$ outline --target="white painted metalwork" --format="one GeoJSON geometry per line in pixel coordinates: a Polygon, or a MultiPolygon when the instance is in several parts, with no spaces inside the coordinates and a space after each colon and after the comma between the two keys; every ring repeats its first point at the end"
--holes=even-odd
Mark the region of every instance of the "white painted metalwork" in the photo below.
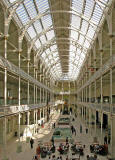
{"type": "MultiPolygon", "coordinates": [[[[42,1],[42,0],[38,1],[38,0],[33,1],[25,0],[4,0],[2,1],[6,1],[8,5],[9,15],[6,21],[7,26],[9,25],[12,18],[17,16],[17,18],[21,22],[19,23],[23,25],[18,27],[20,27],[20,47],[24,36],[27,33],[32,41],[32,42],[29,49],[29,54],[31,51],[31,49],[36,47],[36,50],[42,46],[48,41],[52,39],[57,31],[58,30],[62,30],[64,29],[70,31],[69,38],[72,38],[76,40],[75,47],[68,42],[71,50],[71,48],[75,48],[75,50],[78,55],[78,57],[83,57],[78,59],[76,63],[79,62],[79,64],[75,66],[71,62],[73,58],[73,53],[69,51],[68,53],[69,61],[63,56],[63,60],[59,55],[60,55],[60,46],[56,36],[55,43],[56,47],[58,51],[57,53],[60,60],[58,64],[54,65],[53,68],[49,69],[49,72],[51,72],[51,76],[55,79],[58,79],[63,80],[64,77],[66,77],[66,80],[72,78],[70,79],[76,80],[79,73],[81,67],[84,61],[86,54],[87,53],[95,38],[97,33],[100,29],[101,21],[104,17],[106,13],[106,10],[110,7],[109,3],[110,4],[108,0],[104,1],[105,0],[99,1],[101,0],[90,0],[92,1],[86,0],[87,1],[81,0],[72,0],[70,3],[72,4],[66,3],[67,8],[71,8],[68,10],[63,10],[59,9],[59,10],[56,9],[56,5],[58,5],[58,2],[54,4],[48,2],[51,2],[47,0],[42,1]],[[54,24],[56,23],[53,17],[57,15],[57,14],[70,15],[69,22],[69,26],[61,25],[58,27],[54,24]],[[64,66],[65,60],[66,59],[66,63],[69,63],[68,67],[64,66]],[[86,52],[82,52],[82,48],[86,48],[86,52]],[[55,7],[55,10],[51,10],[51,7],[55,7]],[[67,73],[62,73],[65,71],[65,67],[67,73]],[[59,73],[58,75],[56,72],[57,70],[59,73]]],[[[45,58],[42,60],[46,62],[46,67],[50,62],[51,66],[54,60],[55,62],[55,57],[54,57],[49,53],[47,57],[51,57],[46,59],[45,58]]],[[[49,52],[52,52],[52,47],[49,43],[46,48],[49,49],[49,52]]],[[[43,50],[39,50],[39,52],[37,53],[43,52],[44,55],[45,53],[44,48],[43,50]]],[[[60,44],[63,40],[60,39],[60,44]]],[[[8,33],[8,28],[7,31],[8,33]]]]}

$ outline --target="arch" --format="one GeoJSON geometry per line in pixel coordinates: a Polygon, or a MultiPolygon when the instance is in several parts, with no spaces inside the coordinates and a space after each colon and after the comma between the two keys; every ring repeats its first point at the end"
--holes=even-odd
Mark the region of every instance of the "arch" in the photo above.
{"type": "MultiPolygon", "coordinates": [[[[87,52],[87,48],[85,48],[82,46],[77,42],[73,39],[71,38],[57,38],[53,37],[52,39],[43,45],[39,48],[38,47],[38,51],[36,55],[37,56],[41,51],[41,53],[45,50],[49,48],[51,46],[53,45],[51,44],[55,45],[53,43],[57,41],[63,40],[67,40],[70,41],[70,42],[65,42],[66,41],[58,42],[58,45],[60,43],[65,44],[63,43],[68,44],[69,43],[70,44],[71,41],[72,42],[71,44],[75,46],[81,48],[79,49],[83,50],[87,52]]],[[[41,54],[40,53],[40,55],[41,55],[41,54]]]]}
{"type": "MultiPolygon", "coordinates": [[[[70,52],[77,53],[77,51],[69,50],[65,49],[61,49],[60,52],[70,52]]],[[[52,54],[58,52],[57,48],[56,50],[55,50],[49,53],[52,54]]],[[[69,57],[69,54],[65,55],[61,55],[61,57],[69,57]]],[[[48,57],[48,56],[49,55],[45,56],[48,57]]],[[[49,61],[48,61],[49,63],[51,62],[49,61]]]]}
{"type": "Polygon", "coordinates": [[[49,8],[48,10],[49,12],[48,13],[46,9],[46,12],[43,13],[38,15],[32,19],[25,25],[20,29],[22,31],[20,37],[20,41],[24,39],[23,38],[28,28],[36,21],[40,19],[44,16],[48,15],[49,14],[63,13],[67,13],[70,14],[70,13],[76,16],[78,16],[86,21],[93,27],[95,27],[96,26],[99,30],[100,27],[92,22],[92,21],[87,19],[86,17],[81,14],[80,14],[74,10],[75,13],[73,13],[73,11],[60,10],[54,11],[49,11],[49,8]]]}
{"type": "Polygon", "coordinates": [[[7,56],[8,60],[9,60],[14,64],[17,66],[18,66],[18,53],[17,55],[18,47],[18,29],[13,20],[11,20],[11,22],[9,26],[9,36],[7,42],[7,56]],[[11,54],[10,52],[9,54],[8,50],[12,50],[11,54]],[[13,51],[14,49],[14,53],[13,51]],[[14,55],[15,53],[15,57],[14,55]]]}
{"type": "Polygon", "coordinates": [[[78,32],[85,37],[85,39],[89,41],[90,43],[92,41],[93,44],[93,40],[92,40],[83,34],[83,32],[82,32],[78,29],[76,29],[76,28],[72,26],[68,27],[55,27],[51,26],[45,30],[44,29],[41,33],[37,34],[38,35],[34,38],[33,39],[30,45],[30,46],[28,51],[29,55],[35,43],[38,39],[39,37],[45,34],[50,31],[56,29],[54,30],[63,29],[67,29],[78,32]]]}

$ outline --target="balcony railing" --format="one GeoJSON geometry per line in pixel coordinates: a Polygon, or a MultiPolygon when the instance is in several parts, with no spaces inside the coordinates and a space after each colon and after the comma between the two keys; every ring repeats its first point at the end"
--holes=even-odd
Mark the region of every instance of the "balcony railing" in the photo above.
{"type": "Polygon", "coordinates": [[[115,66],[115,55],[113,55],[100,69],[96,72],[94,74],[80,89],[78,89],[77,93],[78,93],[84,88],[89,85],[93,82],[100,77],[102,77],[100,76],[107,72],[110,68],[115,66]]]}
{"type": "Polygon", "coordinates": [[[42,103],[40,104],[36,104],[26,105],[28,104],[24,105],[19,105],[21,106],[17,105],[12,106],[8,106],[4,107],[6,106],[1,106],[0,109],[0,117],[7,116],[7,115],[16,114],[20,112],[23,112],[28,111],[32,109],[38,108],[42,108],[42,107],[46,106],[46,103],[42,103]]]}
{"type": "Polygon", "coordinates": [[[100,110],[102,109],[102,111],[110,113],[111,110],[114,115],[115,113],[115,104],[111,104],[107,103],[106,104],[104,103],[100,104],[102,103],[89,103],[81,102],[77,102],[77,105],[80,105],[91,108],[91,109],[100,110]],[[101,107],[102,107],[102,108],[101,109],[101,107]]]}
{"type": "Polygon", "coordinates": [[[36,85],[42,87],[40,88],[44,88],[49,91],[52,92],[52,90],[46,86],[39,82],[35,79],[29,75],[21,69],[20,69],[16,66],[1,56],[0,57],[0,66],[3,68],[8,68],[6,69],[13,73],[20,76],[25,79],[30,81],[32,83],[36,85]]]}

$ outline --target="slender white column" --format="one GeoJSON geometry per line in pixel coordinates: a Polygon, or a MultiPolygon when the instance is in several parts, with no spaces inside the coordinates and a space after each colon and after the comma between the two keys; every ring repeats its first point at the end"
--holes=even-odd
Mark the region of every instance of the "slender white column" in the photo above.
{"type": "Polygon", "coordinates": [[[76,103],[75,100],[76,102],[75,95],[75,81],[74,83],[74,111],[75,109],[76,103]]]}
{"type": "Polygon", "coordinates": [[[41,108],[40,110],[40,121],[41,119],[41,108]]]}
{"type": "MultiPolygon", "coordinates": [[[[69,94],[69,112],[70,110],[70,92],[69,94]]],[[[68,82],[69,84],[69,93],[70,91],[70,82],[68,82]]]]}
{"type": "MultiPolygon", "coordinates": [[[[41,96],[42,88],[40,86],[40,105],[41,103],[41,98],[42,94],[41,96]]],[[[41,63],[40,66],[40,83],[41,81],[41,70],[42,72],[41,67],[41,63]]]]}
{"type": "MultiPolygon", "coordinates": [[[[38,96],[37,89],[37,85],[36,87],[36,104],[38,104],[37,100],[39,99],[37,98],[38,96]]],[[[35,75],[36,73],[36,81],[38,77],[37,78],[37,69],[35,75]]]]}
{"type": "MultiPolygon", "coordinates": [[[[7,68],[5,68],[4,75],[4,113],[3,128],[3,138],[4,152],[4,158],[5,160],[7,156],[6,155],[7,140],[7,136],[6,133],[7,127],[6,123],[7,119],[6,118],[6,114],[7,100],[7,68]]],[[[8,29],[7,18],[7,14],[5,14],[5,25],[4,29],[5,27],[4,34],[4,57],[7,61],[7,48],[8,34],[8,29]]]]}
{"type": "Polygon", "coordinates": [[[36,114],[35,116],[36,113],[36,110],[34,108],[34,133],[35,135],[36,123],[35,118],[36,114]]]}
{"type": "Polygon", "coordinates": [[[30,121],[30,112],[28,110],[27,115],[27,124],[29,127],[30,121]]]}
{"type": "MultiPolygon", "coordinates": [[[[21,119],[20,113],[20,109],[21,105],[20,107],[21,103],[21,78],[19,74],[19,84],[18,88],[19,86],[18,91],[18,97],[19,95],[18,100],[19,109],[18,122],[18,131],[19,141],[20,143],[20,117],[21,119]]],[[[21,57],[21,52],[19,50],[19,57],[18,55],[19,60],[18,58],[19,63],[18,61],[19,65],[18,63],[19,67],[19,71],[20,69],[20,63],[21,59],[20,55],[21,57]]]]}
{"type": "MultiPolygon", "coordinates": [[[[62,106],[62,110],[63,112],[64,105],[63,103],[62,106]]],[[[62,95],[62,101],[64,101],[63,94],[62,95]]]]}
{"type": "MultiPolygon", "coordinates": [[[[30,100],[30,95],[29,88],[30,84],[29,83],[29,79],[28,81],[28,85],[27,96],[27,101],[29,106],[30,100]]],[[[28,74],[29,76],[29,65],[30,63],[28,59],[27,66],[28,74]]]]}
{"type": "Polygon", "coordinates": [[[36,126],[37,128],[38,120],[38,110],[36,110],[36,126]]]}
{"type": "Polygon", "coordinates": [[[115,116],[111,115],[111,155],[114,160],[115,158],[115,116]]]}
{"type": "MultiPolygon", "coordinates": [[[[101,116],[101,140],[103,143],[103,136],[102,138],[103,130],[103,115],[102,111],[103,107],[103,79],[101,74],[101,80],[100,78],[101,83],[100,81],[101,85],[100,83],[101,93],[100,92],[101,96],[101,114],[100,112],[101,116]]],[[[100,56],[101,61],[100,62],[100,67],[102,67],[102,57],[103,51],[101,51],[100,56]]]]}
{"type": "Polygon", "coordinates": [[[45,115],[44,109],[43,107],[43,118],[45,118],[44,113],[45,115]]]}

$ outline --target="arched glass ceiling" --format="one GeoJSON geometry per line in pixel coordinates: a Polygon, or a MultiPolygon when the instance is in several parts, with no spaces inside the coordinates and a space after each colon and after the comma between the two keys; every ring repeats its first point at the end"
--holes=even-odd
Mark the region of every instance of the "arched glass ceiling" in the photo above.
{"type": "MultiPolygon", "coordinates": [[[[69,27],[64,29],[66,30],[70,30],[69,41],[67,40],[60,39],[60,43],[64,44],[63,43],[64,40],[67,45],[70,41],[69,48],[69,59],[68,64],[69,68],[67,73],[63,73],[61,64],[65,62],[64,56],[59,54],[60,50],[57,44],[57,40],[55,39],[55,43],[53,46],[50,42],[48,46],[49,47],[44,47],[40,54],[49,71],[50,71],[55,80],[76,80],[79,73],[81,67],[84,61],[86,54],[92,43],[95,38],[96,33],[99,29],[101,19],[103,19],[104,14],[104,10],[105,10],[108,4],[109,0],[72,0],[71,3],[71,11],[55,11],[60,13],[62,12],[66,12],[69,14],[71,14],[70,25],[69,27]],[[72,38],[73,39],[75,40],[77,45],[73,44],[72,38]],[[78,46],[82,46],[83,47],[78,47],[78,46]]],[[[16,2],[22,1],[20,5],[17,7],[15,15],[17,23],[18,21],[20,25],[19,27],[23,30],[26,25],[31,21],[33,22],[31,23],[27,29],[26,35],[27,33],[29,36],[29,40],[30,42],[36,38],[34,37],[37,37],[36,41],[35,39],[34,47],[37,51],[44,46],[54,38],[55,38],[55,31],[58,29],[62,30],[61,29],[62,25],[60,25],[57,29],[55,26],[55,21],[52,20],[52,16],[55,12],[51,13],[49,2],[53,0],[17,0],[3,0],[7,2],[8,6],[12,6],[10,10],[14,8],[15,8],[16,2]],[[39,18],[38,18],[34,21],[32,21],[35,18],[40,14],[42,14],[46,12],[47,10],[50,14],[45,14],[39,18]],[[41,36],[37,36],[45,30],[46,30],[41,36]],[[47,31],[48,27],[53,29],[47,31]],[[13,5],[14,3],[15,1],[15,5],[13,5]]],[[[56,20],[59,21],[59,19],[56,20]]],[[[66,21],[65,18],[64,21],[66,21]]]]}

